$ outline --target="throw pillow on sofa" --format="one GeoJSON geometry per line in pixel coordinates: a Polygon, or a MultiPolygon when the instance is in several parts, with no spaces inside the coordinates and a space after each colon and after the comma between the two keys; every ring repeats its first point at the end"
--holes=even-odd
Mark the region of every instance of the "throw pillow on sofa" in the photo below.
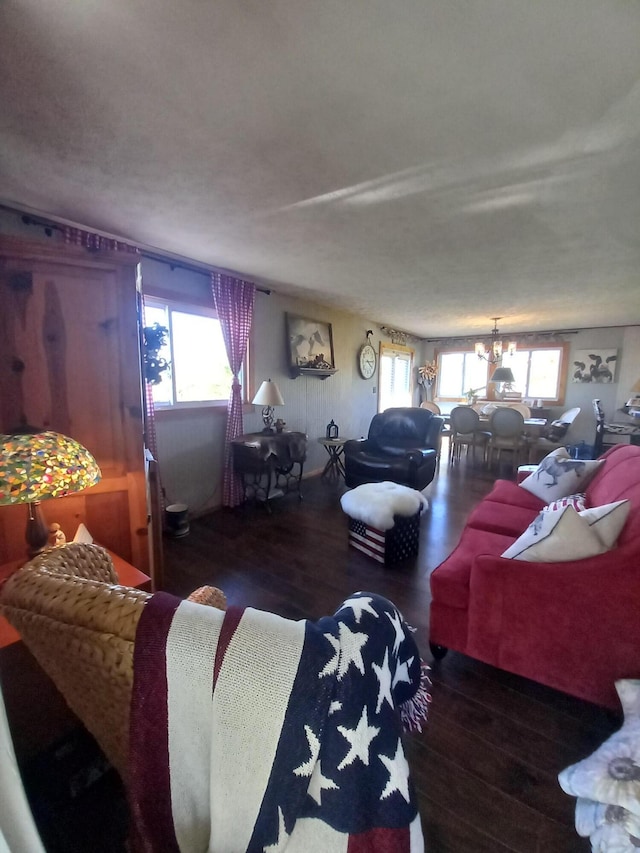
{"type": "Polygon", "coordinates": [[[630,509],[630,502],[626,499],[595,507],[585,508],[585,502],[586,498],[584,494],[575,494],[552,502],[543,508],[541,512],[560,512],[568,506],[572,506],[578,513],[580,517],[588,523],[592,531],[596,533],[603,544],[609,549],[614,547],[618,537],[627,519],[630,509]]]}
{"type": "Polygon", "coordinates": [[[502,553],[502,557],[533,562],[560,562],[583,559],[602,553],[608,550],[586,520],[581,517],[571,505],[557,512],[540,512],[521,536],[507,549],[502,553]]]}
{"type": "Polygon", "coordinates": [[[604,462],[604,460],[583,460],[571,459],[566,448],[560,447],[548,454],[539,464],[536,470],[518,485],[548,503],[566,496],[584,490],[590,481],[604,462]]]}
{"type": "Polygon", "coordinates": [[[579,512],[586,509],[586,497],[585,493],[575,493],[551,502],[547,506],[543,507],[543,511],[547,511],[556,512],[561,510],[570,505],[577,511],[579,512]]]}
{"type": "Polygon", "coordinates": [[[613,548],[629,514],[631,505],[629,500],[621,500],[608,504],[583,510],[578,513],[581,518],[587,521],[592,531],[596,533],[601,541],[608,549],[613,548]]]}
{"type": "Polygon", "coordinates": [[[558,777],[561,788],[568,794],[627,809],[635,815],[640,816],[640,680],[622,679],[614,683],[620,699],[624,715],[624,722],[621,728],[609,738],[589,757],[561,771],[558,777]]]}

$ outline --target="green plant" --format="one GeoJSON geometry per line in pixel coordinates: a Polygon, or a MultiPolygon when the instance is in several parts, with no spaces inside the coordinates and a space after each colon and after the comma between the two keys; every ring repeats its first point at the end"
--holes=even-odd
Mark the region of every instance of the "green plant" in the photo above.
{"type": "Polygon", "coordinates": [[[482,386],[475,389],[470,389],[465,392],[465,396],[468,402],[468,403],[472,403],[474,398],[480,391],[484,389],[485,386],[482,386]]]}
{"type": "Polygon", "coordinates": [[[143,338],[144,342],[143,353],[144,372],[145,378],[150,384],[159,384],[162,380],[162,373],[170,367],[170,363],[163,357],[159,357],[159,352],[167,344],[168,328],[156,322],[151,326],[147,326],[143,327],[143,338]]]}

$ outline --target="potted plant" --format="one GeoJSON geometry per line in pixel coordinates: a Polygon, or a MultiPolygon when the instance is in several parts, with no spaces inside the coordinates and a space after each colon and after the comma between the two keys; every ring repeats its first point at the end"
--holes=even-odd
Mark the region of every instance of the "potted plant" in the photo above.
{"type": "Polygon", "coordinates": [[[475,389],[470,389],[465,392],[466,401],[468,405],[473,405],[477,403],[478,397],[478,393],[483,390],[485,386],[480,387],[475,389]]]}

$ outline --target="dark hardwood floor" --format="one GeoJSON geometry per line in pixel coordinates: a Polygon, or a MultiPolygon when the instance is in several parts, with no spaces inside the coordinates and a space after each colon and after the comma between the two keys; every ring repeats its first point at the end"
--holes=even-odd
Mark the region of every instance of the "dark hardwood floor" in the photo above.
{"type": "MultiPolygon", "coordinates": [[[[559,770],[591,753],[621,722],[613,713],[451,652],[440,663],[432,663],[432,699],[429,721],[422,734],[406,737],[408,756],[419,798],[427,849],[433,853],[570,853],[590,850],[589,842],[578,837],[573,826],[574,799],[562,793],[556,778],[559,770]]],[[[429,574],[454,548],[469,510],[490,490],[495,476],[465,461],[450,470],[444,458],[435,480],[426,491],[431,507],[422,521],[419,557],[387,569],[347,546],[347,521],[338,499],[344,488],[330,485],[315,477],[304,481],[302,503],[293,494],[274,501],[271,516],[258,504],[239,510],[218,512],[192,522],[188,537],[164,541],[168,590],[182,596],[205,583],[223,588],[230,603],[270,610],[288,618],[317,618],[334,612],[344,598],[356,590],[373,590],[393,600],[417,631],[417,639],[425,660],[432,661],[428,648],[429,574]]]]}
{"type": "MultiPolygon", "coordinates": [[[[439,853],[588,853],[590,844],[576,835],[573,825],[574,799],[563,794],[556,779],[559,770],[591,753],[621,722],[618,715],[451,652],[440,663],[432,663],[432,700],[429,720],[422,734],[406,736],[407,753],[418,794],[427,851],[439,853]]],[[[444,457],[435,480],[426,491],[431,505],[422,521],[419,557],[386,569],[348,546],[347,521],[338,500],[345,487],[329,484],[316,477],[304,481],[302,503],[292,494],[274,501],[271,515],[259,504],[236,510],[222,510],[192,521],[187,537],[164,540],[167,590],[183,597],[204,583],[218,586],[226,593],[229,603],[269,610],[289,618],[316,618],[333,613],[345,597],[357,590],[376,591],[394,601],[417,631],[416,637],[424,657],[428,662],[429,573],[453,550],[470,509],[491,489],[495,476],[464,461],[450,470],[444,457]]],[[[104,761],[94,742],[76,721],[70,735],[44,753],[22,762],[26,788],[48,853],[124,853],[128,819],[125,796],[115,770],[105,772],[104,761]]],[[[5,684],[21,684],[29,670],[22,645],[16,644],[13,670],[6,663],[0,672],[5,684]]],[[[26,709],[17,695],[14,722],[23,718],[26,709]]],[[[43,726],[49,721],[56,701],[49,700],[43,726]]],[[[33,696],[36,686],[23,686],[33,696]]],[[[38,716],[38,703],[33,703],[33,716],[38,716]]]]}

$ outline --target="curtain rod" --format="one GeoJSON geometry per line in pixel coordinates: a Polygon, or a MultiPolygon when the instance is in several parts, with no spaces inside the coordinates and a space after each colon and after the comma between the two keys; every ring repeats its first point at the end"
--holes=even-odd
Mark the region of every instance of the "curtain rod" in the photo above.
{"type": "MultiPolygon", "coordinates": [[[[136,246],[136,242],[128,238],[119,237],[91,229],[86,226],[61,224],[55,221],[18,210],[5,205],[0,205],[4,209],[21,215],[22,222],[26,225],[42,227],[47,237],[51,237],[53,230],[63,232],[66,226],[97,234],[103,237],[136,246]]],[[[143,248],[139,248],[141,257],[168,265],[172,269],[179,268],[206,276],[210,276],[212,272],[219,272],[247,280],[245,276],[233,271],[218,269],[204,265],[200,266],[185,260],[179,259],[143,248]]],[[[270,296],[272,290],[255,284],[256,291],[270,296]]]]}
{"type": "MultiPolygon", "coordinates": [[[[499,335],[500,338],[509,338],[516,339],[530,337],[552,337],[562,335],[571,335],[578,334],[580,330],[572,329],[560,329],[558,330],[512,332],[499,335]]],[[[435,338],[427,338],[423,340],[427,343],[454,342],[461,342],[491,339],[491,334],[472,334],[463,336],[446,336],[435,338]]]]}

